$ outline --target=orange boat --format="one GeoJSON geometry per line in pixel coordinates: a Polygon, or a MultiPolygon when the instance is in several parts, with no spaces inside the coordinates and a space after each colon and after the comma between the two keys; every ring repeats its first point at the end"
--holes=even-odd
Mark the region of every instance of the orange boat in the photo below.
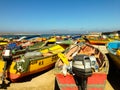
{"type": "Polygon", "coordinates": [[[98,37],[94,36],[88,36],[84,38],[86,42],[89,42],[90,44],[99,45],[103,45],[107,44],[110,40],[107,38],[98,37]]]}

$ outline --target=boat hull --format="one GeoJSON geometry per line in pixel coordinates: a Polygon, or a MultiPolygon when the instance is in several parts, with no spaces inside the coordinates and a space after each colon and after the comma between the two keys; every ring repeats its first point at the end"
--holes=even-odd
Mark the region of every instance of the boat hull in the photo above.
{"type": "MultiPolygon", "coordinates": [[[[45,48],[45,47],[39,50],[25,53],[24,56],[22,53],[23,57],[18,56],[20,57],[13,56],[13,60],[11,64],[9,64],[9,68],[8,66],[6,72],[5,70],[6,74],[6,78],[8,78],[13,82],[19,79],[20,78],[25,77],[23,76],[28,76],[28,75],[43,71],[44,70],[48,69],[54,66],[56,61],[58,58],[58,53],[60,53],[64,51],[66,49],[59,45],[53,45],[51,46],[49,48],[49,46],[45,48]]],[[[0,74],[1,72],[3,76],[3,71],[4,73],[3,68],[4,68],[6,64],[4,63],[6,62],[1,59],[0,62],[0,74]]]]}
{"type": "Polygon", "coordinates": [[[106,46],[107,50],[108,50],[108,54],[111,59],[111,60],[114,64],[116,67],[117,68],[120,70],[120,48],[119,50],[120,45],[120,41],[111,41],[113,42],[109,42],[106,46]]]}
{"type": "MultiPolygon", "coordinates": [[[[73,76],[71,75],[70,74],[65,77],[64,75],[60,74],[56,74],[56,79],[55,77],[56,84],[55,82],[56,90],[62,89],[60,90],[64,89],[69,90],[79,90],[78,85],[76,85],[76,81],[75,81],[73,76]]],[[[90,77],[88,77],[87,84],[87,90],[104,90],[105,88],[107,78],[107,74],[103,73],[95,73],[90,77]]]]}
{"type": "Polygon", "coordinates": [[[99,45],[104,45],[108,43],[108,41],[104,41],[96,40],[98,41],[92,40],[94,41],[90,40],[89,39],[90,44],[99,45]]]}
{"type": "MultiPolygon", "coordinates": [[[[6,74],[7,78],[8,78],[13,82],[17,80],[18,79],[22,78],[22,77],[30,75],[36,73],[46,70],[54,66],[56,61],[58,58],[57,54],[50,56],[38,59],[34,60],[30,60],[30,62],[28,66],[28,70],[25,72],[18,72],[15,67],[16,67],[16,62],[12,62],[11,66],[10,67],[6,72],[6,74]]],[[[0,67],[0,71],[2,73],[3,70],[1,69],[4,67],[1,67],[2,66],[4,66],[4,61],[0,61],[1,65],[0,67]]]]}
{"type": "Polygon", "coordinates": [[[111,59],[117,68],[120,70],[120,56],[115,55],[109,52],[109,55],[111,59]]]}

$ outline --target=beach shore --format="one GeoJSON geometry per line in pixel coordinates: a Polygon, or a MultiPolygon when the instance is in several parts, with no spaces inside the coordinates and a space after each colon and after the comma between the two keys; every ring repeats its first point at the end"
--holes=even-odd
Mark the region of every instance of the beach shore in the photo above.
{"type": "MultiPolygon", "coordinates": [[[[57,73],[55,68],[53,67],[52,69],[39,73],[32,75],[22,78],[19,82],[14,83],[10,83],[8,87],[7,86],[7,90],[54,90],[55,84],[55,74],[57,73]]],[[[118,75],[120,75],[117,71],[116,73],[112,70],[114,70],[114,66],[115,65],[111,65],[112,64],[111,61],[112,60],[109,60],[110,62],[110,68],[107,79],[106,83],[105,90],[118,90],[120,89],[120,85],[119,87],[118,82],[120,81],[118,75]]],[[[102,45],[102,47],[99,46],[99,48],[103,48],[101,49],[106,50],[104,46],[104,49],[102,45]]],[[[103,52],[107,53],[106,51],[103,52]]],[[[108,58],[110,59],[109,56],[108,58]]]]}
{"type": "MultiPolygon", "coordinates": [[[[30,76],[28,79],[27,77],[23,78],[23,82],[22,80],[19,82],[15,83],[11,83],[10,86],[7,87],[7,90],[54,90],[55,84],[55,75],[56,71],[55,73],[55,68],[52,68],[52,69],[46,72],[39,74],[37,74],[33,76],[30,76]]],[[[114,90],[109,81],[107,79],[106,83],[105,90],[114,90]]]]}

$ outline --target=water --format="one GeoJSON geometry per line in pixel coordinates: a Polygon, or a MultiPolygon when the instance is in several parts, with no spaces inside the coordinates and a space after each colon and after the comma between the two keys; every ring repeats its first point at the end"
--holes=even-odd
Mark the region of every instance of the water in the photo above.
{"type": "Polygon", "coordinates": [[[56,36],[65,36],[69,35],[72,36],[76,34],[40,34],[42,35],[39,34],[35,35],[37,34],[29,35],[23,34],[21,35],[0,35],[1,37],[6,38],[10,38],[17,39],[24,36],[29,37],[37,36],[40,37],[46,37],[47,38],[55,35],[56,36]]]}

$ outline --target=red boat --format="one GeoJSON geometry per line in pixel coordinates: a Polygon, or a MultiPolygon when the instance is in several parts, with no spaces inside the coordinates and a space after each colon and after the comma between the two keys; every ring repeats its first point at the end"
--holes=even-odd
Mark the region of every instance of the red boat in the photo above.
{"type": "MultiPolygon", "coordinates": [[[[78,43],[80,44],[72,45],[72,47],[64,53],[64,58],[66,59],[62,60],[63,58],[58,60],[56,64],[56,68],[58,68],[64,73],[60,73],[56,74],[56,80],[58,85],[60,89],[61,90],[63,90],[63,88],[72,88],[71,90],[74,88],[74,90],[78,90],[78,88],[76,84],[75,83],[76,80],[73,79],[74,75],[81,78],[86,77],[84,78],[88,77],[87,82],[86,81],[88,90],[92,90],[96,88],[101,89],[99,90],[104,90],[104,87],[106,83],[108,71],[109,71],[109,62],[105,54],[101,52],[98,48],[96,48],[93,46],[89,44],[85,43],[78,43]],[[67,84],[73,84],[73,86],[72,87],[68,86],[65,85],[67,84]],[[65,82],[63,83],[62,84],[62,79],[65,82]],[[69,62],[69,64],[68,64],[65,62],[69,62]],[[64,60],[69,60],[67,61],[64,60]]],[[[81,81],[80,82],[81,84],[81,81]]]]}

